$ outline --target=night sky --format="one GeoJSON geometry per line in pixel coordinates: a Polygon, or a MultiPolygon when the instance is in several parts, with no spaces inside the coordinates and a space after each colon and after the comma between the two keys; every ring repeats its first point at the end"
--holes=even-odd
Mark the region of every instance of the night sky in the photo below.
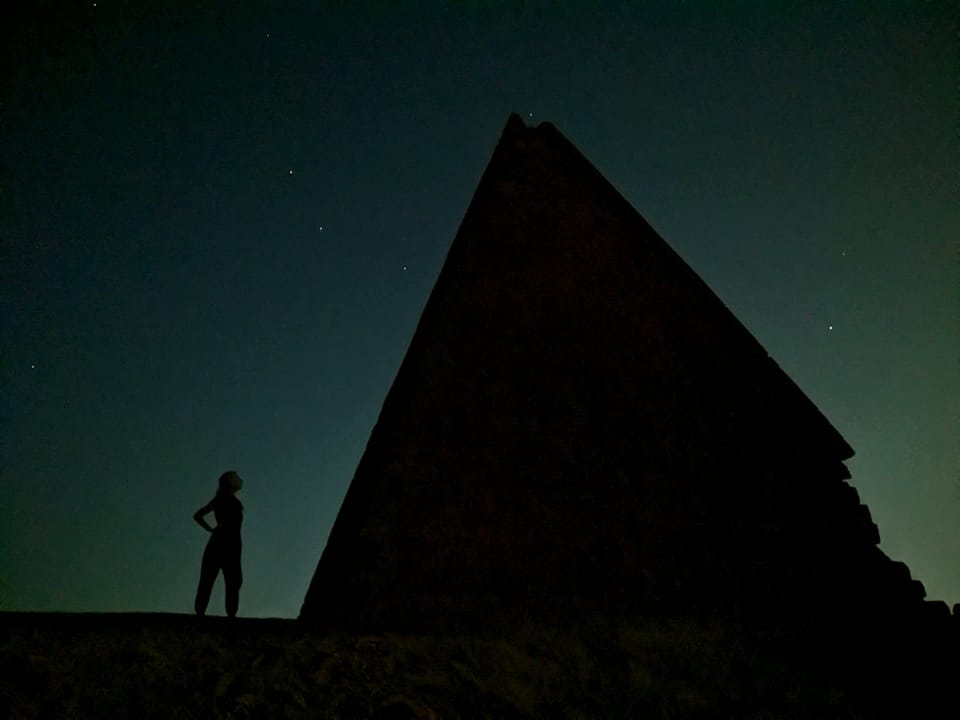
{"type": "MultiPolygon", "coordinates": [[[[25,610],[190,612],[206,536],[190,516],[213,496],[219,473],[235,468],[245,480],[243,615],[295,617],[344,494],[442,262],[509,113],[556,124],[707,282],[853,446],[852,482],[870,508],[889,556],[907,562],[933,598],[960,603],[960,60],[956,3],[916,1],[811,3],[729,2],[385,2],[200,3],[33,3],[3,25],[0,158],[0,608],[25,610]]],[[[210,610],[223,613],[220,580],[210,610]]]]}

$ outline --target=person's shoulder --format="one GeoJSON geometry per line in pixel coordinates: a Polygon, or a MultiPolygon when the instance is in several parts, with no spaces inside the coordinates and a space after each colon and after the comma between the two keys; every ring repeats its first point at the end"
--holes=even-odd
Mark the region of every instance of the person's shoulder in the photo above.
{"type": "Polygon", "coordinates": [[[224,493],[217,496],[216,501],[223,507],[231,506],[236,507],[242,507],[240,500],[235,495],[228,493],[224,493]]]}

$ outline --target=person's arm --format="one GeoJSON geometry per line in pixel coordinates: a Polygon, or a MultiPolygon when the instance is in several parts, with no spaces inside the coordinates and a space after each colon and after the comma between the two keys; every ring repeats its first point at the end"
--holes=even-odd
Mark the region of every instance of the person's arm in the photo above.
{"type": "Polygon", "coordinates": [[[211,501],[196,512],[193,517],[196,522],[202,527],[209,532],[214,532],[215,528],[208,524],[204,516],[213,510],[214,501],[211,501]]]}

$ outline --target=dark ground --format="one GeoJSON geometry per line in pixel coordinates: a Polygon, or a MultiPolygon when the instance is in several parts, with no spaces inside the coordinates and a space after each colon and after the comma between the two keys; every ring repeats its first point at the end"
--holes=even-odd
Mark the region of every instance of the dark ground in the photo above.
{"type": "MultiPolygon", "coordinates": [[[[716,718],[859,718],[916,716],[922,699],[895,692],[888,680],[831,672],[827,655],[822,664],[779,653],[761,635],[689,620],[603,622],[566,629],[526,626],[487,635],[366,635],[312,631],[296,620],[207,617],[163,614],[61,614],[0,612],[0,716],[12,718],[716,718]]],[[[924,706],[923,718],[937,716],[924,706]]]]}

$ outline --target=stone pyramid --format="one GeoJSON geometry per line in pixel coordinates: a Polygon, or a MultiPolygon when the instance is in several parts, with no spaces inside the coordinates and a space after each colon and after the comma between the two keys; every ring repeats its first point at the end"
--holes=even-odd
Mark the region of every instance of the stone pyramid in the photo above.
{"type": "Polygon", "coordinates": [[[855,489],[845,482],[852,449],[714,293],[555,127],[547,122],[529,128],[514,114],[509,119],[462,222],[344,500],[302,607],[301,619],[372,628],[459,627],[510,616],[565,620],[595,614],[680,612],[803,617],[815,624],[869,606],[891,612],[923,603],[923,586],[878,549],[879,533],[855,489]]]}

